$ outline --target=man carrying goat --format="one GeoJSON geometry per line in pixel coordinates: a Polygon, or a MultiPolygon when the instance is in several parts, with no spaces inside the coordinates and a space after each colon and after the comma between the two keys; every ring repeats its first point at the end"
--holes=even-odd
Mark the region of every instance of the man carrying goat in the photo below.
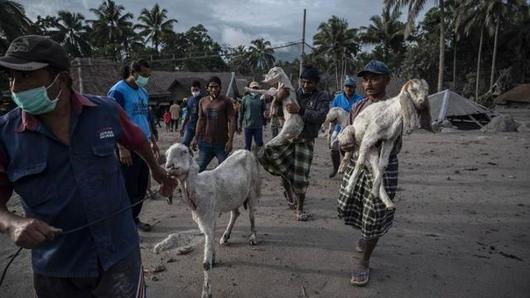
{"type": "Polygon", "coordinates": [[[287,112],[294,114],[298,114],[302,117],[304,125],[303,130],[297,138],[284,144],[268,146],[266,145],[264,149],[259,155],[258,159],[264,168],[273,175],[282,177],[282,184],[285,190],[284,194],[290,205],[293,209],[296,208],[296,219],[299,221],[307,221],[311,213],[304,212],[304,202],[307,188],[309,184],[309,174],[313,156],[314,141],[329,109],[329,97],[326,92],[317,90],[317,85],[319,81],[319,73],[317,69],[308,66],[302,73],[301,77],[302,87],[296,91],[297,100],[300,106],[293,103],[287,105],[287,112]]]}
{"type": "MultiPolygon", "coordinates": [[[[371,199],[371,192],[373,180],[372,174],[363,167],[352,191],[348,192],[346,187],[355,167],[355,157],[351,157],[344,175],[340,190],[338,202],[338,215],[344,220],[345,224],[361,230],[361,237],[355,249],[360,253],[360,258],[354,258],[353,271],[351,279],[352,285],[361,286],[366,285],[369,280],[369,263],[370,257],[380,237],[384,235],[392,225],[395,209],[387,209],[386,205],[378,198],[371,199]]],[[[358,75],[362,80],[362,87],[367,98],[365,98],[352,107],[350,114],[350,123],[369,105],[386,99],[386,88],[390,81],[390,72],[387,66],[379,61],[371,60],[358,75]]],[[[390,155],[388,165],[384,174],[384,184],[389,197],[393,200],[397,187],[398,161],[397,156],[403,144],[399,136],[390,155]]],[[[341,146],[341,150],[348,151],[354,150],[351,146],[341,146]]]]}

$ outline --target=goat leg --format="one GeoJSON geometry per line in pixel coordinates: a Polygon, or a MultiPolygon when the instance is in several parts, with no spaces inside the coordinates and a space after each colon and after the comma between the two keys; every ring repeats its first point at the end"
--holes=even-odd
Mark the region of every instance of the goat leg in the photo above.
{"type": "Polygon", "coordinates": [[[237,207],[231,211],[231,212],[229,224],[228,223],[227,227],[220,240],[220,245],[226,245],[228,242],[229,238],[230,238],[233,227],[237,218],[240,214],[240,213],[237,207]]]}

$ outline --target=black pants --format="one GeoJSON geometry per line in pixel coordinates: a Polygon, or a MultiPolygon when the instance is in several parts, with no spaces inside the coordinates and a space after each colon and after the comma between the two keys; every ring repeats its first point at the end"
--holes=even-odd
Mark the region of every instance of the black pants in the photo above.
{"type": "MultiPolygon", "coordinates": [[[[121,168],[129,198],[131,204],[133,204],[144,199],[147,191],[149,175],[149,169],[145,161],[137,154],[131,151],[132,159],[132,165],[130,166],[121,165],[121,168]]],[[[132,214],[134,219],[137,224],[139,220],[138,218],[142,208],[143,203],[140,203],[132,208],[132,214]]]]}

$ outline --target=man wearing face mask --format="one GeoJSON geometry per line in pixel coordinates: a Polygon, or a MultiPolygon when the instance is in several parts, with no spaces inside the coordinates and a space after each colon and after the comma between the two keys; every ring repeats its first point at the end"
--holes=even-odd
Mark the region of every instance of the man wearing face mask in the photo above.
{"type": "MultiPolygon", "coordinates": [[[[250,94],[245,95],[241,101],[238,123],[239,123],[239,129],[244,128],[245,148],[247,150],[251,150],[252,138],[254,138],[255,145],[259,147],[263,146],[263,134],[264,116],[266,109],[266,104],[264,100],[261,100],[261,95],[251,91],[250,94]]],[[[249,84],[249,89],[259,89],[260,87],[259,82],[254,81],[249,84]]]]}
{"type": "Polygon", "coordinates": [[[191,95],[186,101],[186,112],[182,126],[181,131],[182,138],[181,143],[189,147],[191,142],[195,135],[195,131],[198,118],[198,105],[200,100],[204,95],[201,90],[201,85],[200,81],[193,81],[191,87],[191,95]]]}
{"type": "Polygon", "coordinates": [[[69,73],[70,65],[65,51],[59,44],[46,37],[31,35],[17,38],[12,42],[5,55],[0,58],[0,67],[7,75],[12,98],[18,107],[0,117],[0,232],[7,234],[17,246],[32,249],[33,285],[37,297],[143,297],[144,287],[138,235],[130,209],[126,209],[130,204],[114,151],[117,143],[137,153],[149,164],[154,178],[162,184],[162,194],[171,194],[174,183],[157,163],[152,151],[142,132],[112,99],[105,97],[81,95],[72,89],[72,80],[69,73]],[[24,211],[24,217],[9,211],[6,206],[14,190],[20,195],[24,211]]]}
{"type": "MultiPolygon", "coordinates": [[[[151,72],[149,65],[144,59],[131,62],[130,66],[124,67],[122,77],[124,78],[109,89],[108,96],[115,99],[118,104],[123,108],[129,117],[143,132],[146,139],[150,141],[154,153],[158,158],[159,152],[155,136],[152,134],[149,123],[148,101],[149,97],[148,93],[145,87],[148,83],[151,72]]],[[[122,171],[131,203],[134,204],[143,200],[147,192],[149,177],[149,170],[142,158],[135,153],[118,144],[118,153],[122,166],[122,171]]],[[[133,207],[133,217],[139,229],[148,233],[152,229],[151,225],[141,222],[139,218],[143,204],[139,203],[133,207]]]]}
{"type": "Polygon", "coordinates": [[[282,184],[285,190],[284,195],[291,207],[296,210],[296,219],[299,221],[307,221],[311,214],[304,210],[304,204],[307,188],[309,185],[309,175],[313,157],[314,142],[316,137],[329,109],[329,98],[328,93],[317,89],[317,85],[320,78],[318,70],[312,67],[305,67],[300,78],[302,85],[296,92],[296,95],[299,105],[292,103],[287,105],[286,109],[289,113],[301,115],[304,123],[304,128],[300,135],[291,142],[285,145],[273,146],[265,146],[258,156],[259,161],[266,170],[273,175],[282,177],[282,184]]]}

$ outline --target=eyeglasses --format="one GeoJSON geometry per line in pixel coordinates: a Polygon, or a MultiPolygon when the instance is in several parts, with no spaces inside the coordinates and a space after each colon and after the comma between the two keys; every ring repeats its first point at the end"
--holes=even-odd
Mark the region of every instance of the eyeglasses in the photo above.
{"type": "Polygon", "coordinates": [[[260,89],[257,87],[252,87],[251,89],[256,90],[260,89]]]}

